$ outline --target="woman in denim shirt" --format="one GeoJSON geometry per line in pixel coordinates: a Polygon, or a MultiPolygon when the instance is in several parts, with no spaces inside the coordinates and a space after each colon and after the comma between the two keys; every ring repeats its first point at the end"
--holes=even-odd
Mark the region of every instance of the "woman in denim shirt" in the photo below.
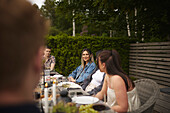
{"type": "Polygon", "coordinates": [[[86,49],[88,48],[84,49],[83,50],[82,52],[81,65],[76,68],[69,76],[69,78],[68,76],[69,81],[78,83],[82,83],[93,71],[95,69],[96,65],[94,62],[94,59],[90,49],[86,49]]]}

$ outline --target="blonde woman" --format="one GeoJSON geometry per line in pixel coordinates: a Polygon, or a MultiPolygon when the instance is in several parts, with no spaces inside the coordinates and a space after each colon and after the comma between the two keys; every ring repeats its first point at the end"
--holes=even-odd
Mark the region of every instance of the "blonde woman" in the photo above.
{"type": "Polygon", "coordinates": [[[85,49],[84,48],[82,52],[81,65],[76,68],[69,76],[69,78],[68,76],[69,81],[77,83],[81,83],[92,73],[96,66],[96,63],[95,65],[93,55],[90,49],[86,48],[85,49]]]}

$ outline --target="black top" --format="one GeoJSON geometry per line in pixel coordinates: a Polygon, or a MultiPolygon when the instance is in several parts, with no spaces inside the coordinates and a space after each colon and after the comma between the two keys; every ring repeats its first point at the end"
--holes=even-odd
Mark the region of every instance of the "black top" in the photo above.
{"type": "Polygon", "coordinates": [[[5,106],[0,106],[0,113],[43,113],[39,111],[41,110],[35,105],[37,104],[21,104],[17,105],[5,106]]]}

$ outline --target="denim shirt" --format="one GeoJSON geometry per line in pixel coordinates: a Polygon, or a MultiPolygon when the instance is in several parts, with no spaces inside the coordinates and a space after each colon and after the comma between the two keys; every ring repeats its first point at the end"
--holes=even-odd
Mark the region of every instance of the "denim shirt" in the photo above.
{"type": "Polygon", "coordinates": [[[91,63],[89,62],[85,67],[83,71],[83,67],[81,65],[76,68],[70,75],[69,73],[69,77],[72,76],[76,81],[76,83],[78,83],[82,82],[92,73],[96,66],[97,65],[93,62],[91,63]],[[78,75],[79,77],[77,80],[78,75]]]}

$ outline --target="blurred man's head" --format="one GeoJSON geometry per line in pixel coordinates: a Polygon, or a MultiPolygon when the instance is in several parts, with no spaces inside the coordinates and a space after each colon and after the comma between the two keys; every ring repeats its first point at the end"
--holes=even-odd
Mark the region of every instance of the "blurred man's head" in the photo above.
{"type": "Polygon", "coordinates": [[[40,16],[40,14],[35,7],[34,7],[29,3],[24,0],[0,0],[0,51],[1,49],[0,58],[0,91],[6,89],[16,89],[22,86],[21,84],[23,83],[29,74],[34,77],[36,79],[32,79],[33,83],[34,84],[38,79],[38,73],[40,73],[41,65],[41,56],[43,53],[43,51],[40,51],[42,46],[44,45],[44,36],[47,32],[48,25],[44,18],[40,16]]]}

